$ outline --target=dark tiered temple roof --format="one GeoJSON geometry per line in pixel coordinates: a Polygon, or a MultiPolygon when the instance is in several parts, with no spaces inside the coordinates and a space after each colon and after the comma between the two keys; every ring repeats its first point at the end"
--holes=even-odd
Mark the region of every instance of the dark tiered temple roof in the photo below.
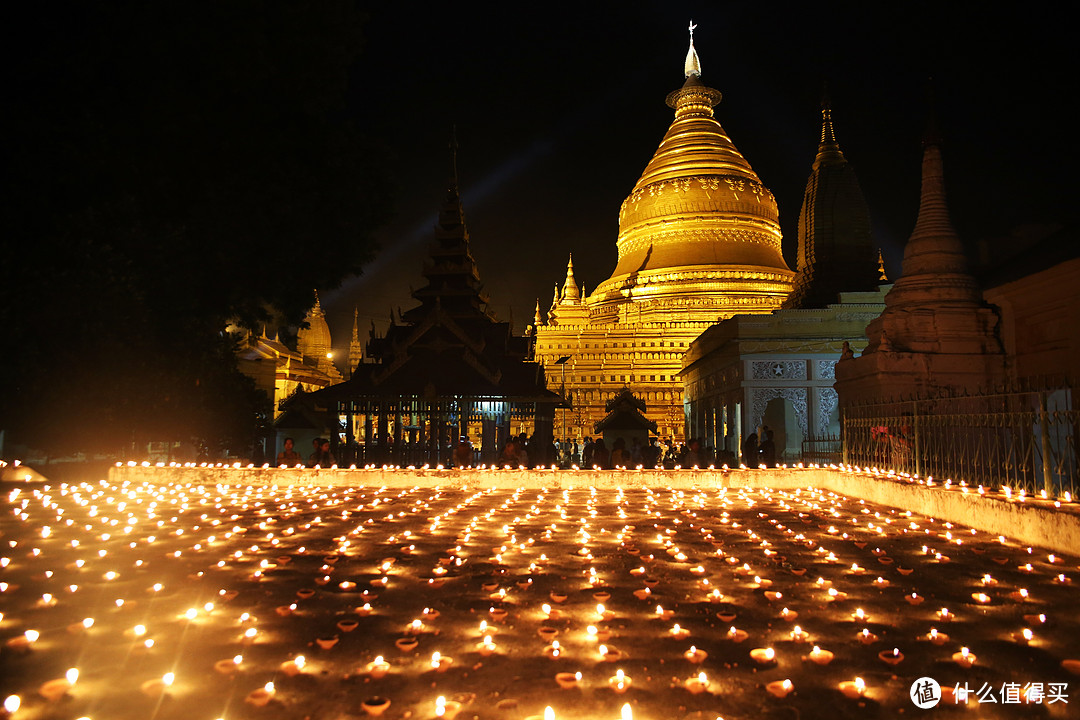
{"type": "Polygon", "coordinates": [[[657,430],[657,423],[645,417],[646,407],[645,402],[632,394],[629,388],[624,388],[605,404],[605,408],[608,412],[606,416],[594,425],[594,431],[599,434],[607,430],[645,430],[655,434],[657,430]]]}
{"type": "Polygon", "coordinates": [[[794,289],[784,308],[821,308],[836,301],[840,291],[873,291],[879,283],[868,208],[855,173],[843,154],[836,139],[831,117],[831,108],[827,98],[822,105],[822,132],[819,147],[805,191],[798,227],[798,262],[794,289]]]}
{"type": "Polygon", "coordinates": [[[364,396],[479,397],[556,402],[561,398],[547,390],[542,366],[528,360],[530,338],[515,336],[510,322],[499,322],[490,311],[470,245],[455,172],[452,177],[423,272],[426,284],[411,294],[419,304],[392,320],[384,337],[373,334],[367,345],[367,362],[358,365],[349,381],[328,390],[341,400],[364,396]]]}

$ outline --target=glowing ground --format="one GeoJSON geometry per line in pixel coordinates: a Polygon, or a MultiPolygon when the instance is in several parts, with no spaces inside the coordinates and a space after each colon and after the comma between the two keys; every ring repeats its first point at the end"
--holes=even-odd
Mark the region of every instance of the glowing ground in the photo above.
{"type": "Polygon", "coordinates": [[[627,704],[634,718],[889,718],[922,712],[981,718],[1080,716],[1080,619],[1077,609],[1078,558],[1051,555],[967,528],[818,491],[457,491],[323,488],[285,489],[182,485],[111,485],[6,482],[0,573],[0,688],[14,719],[347,718],[380,712],[378,697],[389,701],[385,718],[540,719],[549,706],[555,718],[617,720],[627,704]],[[933,711],[919,710],[908,696],[911,684],[923,675],[973,691],[965,707],[947,695],[933,711]],[[976,692],[991,686],[998,703],[977,702],[976,692]]]}

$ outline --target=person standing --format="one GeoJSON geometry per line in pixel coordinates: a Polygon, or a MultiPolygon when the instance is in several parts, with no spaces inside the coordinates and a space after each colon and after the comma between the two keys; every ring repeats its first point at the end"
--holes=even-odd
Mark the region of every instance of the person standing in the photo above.
{"type": "Polygon", "coordinates": [[[277,455],[277,466],[287,466],[292,467],[302,463],[301,455],[294,449],[294,440],[291,436],[284,439],[284,450],[277,455]]]}
{"type": "Polygon", "coordinates": [[[759,447],[760,462],[767,467],[774,467],[776,464],[776,449],[774,439],[774,431],[768,428],[764,433],[765,437],[759,447]]]}
{"type": "Polygon", "coordinates": [[[759,454],[758,437],[756,433],[751,433],[744,442],[742,449],[743,459],[743,464],[749,468],[757,468],[760,462],[759,454]]]}

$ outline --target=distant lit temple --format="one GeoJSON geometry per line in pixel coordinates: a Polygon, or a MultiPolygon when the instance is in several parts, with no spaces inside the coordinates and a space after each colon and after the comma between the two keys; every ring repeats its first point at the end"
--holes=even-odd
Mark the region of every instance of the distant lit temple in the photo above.
{"type": "Polygon", "coordinates": [[[423,270],[426,284],[411,294],[419,304],[393,319],[385,335],[377,336],[373,327],[365,361],[354,366],[350,379],[311,396],[314,402],[335,412],[340,417],[344,446],[338,450],[338,459],[349,463],[450,464],[454,447],[463,436],[475,447],[474,461],[493,463],[509,439],[523,432],[531,436],[530,460],[539,463],[550,462],[553,417],[561,398],[546,388],[543,367],[529,360],[530,339],[513,334],[511,322],[498,321],[491,310],[470,246],[455,169],[423,270]]]}
{"type": "Polygon", "coordinates": [[[547,368],[549,388],[563,390],[572,403],[566,434],[586,435],[605,414],[605,404],[626,387],[647,403],[649,419],[657,422],[659,434],[682,440],[684,429],[682,358],[693,340],[714,323],[737,314],[763,314],[779,308],[792,291],[794,274],[782,258],[777,203],[714,116],[713,107],[720,102],[721,93],[702,84],[700,66],[692,39],[685,63],[685,84],[666,98],[676,115],[654,156],[619,211],[618,263],[612,275],[587,296],[577,284],[571,259],[562,289],[558,289],[545,319],[537,306],[535,357],[547,368]]]}

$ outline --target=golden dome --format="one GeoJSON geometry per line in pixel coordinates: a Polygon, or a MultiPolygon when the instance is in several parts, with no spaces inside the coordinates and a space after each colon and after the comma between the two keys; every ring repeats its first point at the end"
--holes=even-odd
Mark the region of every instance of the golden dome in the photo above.
{"type": "Polygon", "coordinates": [[[675,109],[675,118],[650,162],[620,209],[620,230],[617,242],[619,261],[611,278],[599,286],[592,299],[599,305],[637,299],[694,294],[696,306],[721,305],[730,305],[734,295],[741,296],[740,307],[725,312],[764,312],[776,308],[791,290],[792,273],[781,255],[781,236],[776,201],[714,116],[713,107],[720,102],[721,93],[700,82],[700,66],[692,41],[686,64],[686,83],[667,97],[667,104],[675,109]]]}

